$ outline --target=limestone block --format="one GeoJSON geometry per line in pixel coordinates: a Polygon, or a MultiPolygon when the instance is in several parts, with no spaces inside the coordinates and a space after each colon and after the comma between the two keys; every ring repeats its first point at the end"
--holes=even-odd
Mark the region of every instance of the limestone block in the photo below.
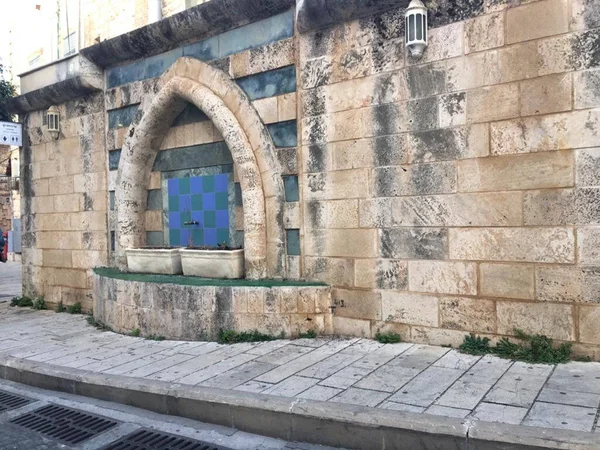
{"type": "Polygon", "coordinates": [[[247,287],[247,308],[249,314],[262,314],[265,308],[265,295],[266,289],[259,287],[247,287]]]}
{"type": "Polygon", "coordinates": [[[411,329],[410,340],[415,343],[431,345],[442,345],[457,348],[464,342],[465,332],[463,331],[450,330],[438,328],[433,328],[417,326],[413,326],[411,329]]]}
{"type": "Polygon", "coordinates": [[[49,231],[47,232],[40,232],[36,233],[36,242],[37,248],[44,249],[61,249],[66,250],[71,249],[76,250],[82,248],[82,232],[60,231],[49,231]]]}
{"type": "Polygon", "coordinates": [[[50,197],[33,197],[31,205],[31,212],[35,214],[47,214],[55,212],[54,205],[54,197],[52,196],[50,197]]]}
{"type": "Polygon", "coordinates": [[[75,249],[79,249],[105,251],[108,249],[108,242],[106,232],[91,231],[87,231],[82,233],[82,247],[75,249]]]}
{"type": "Polygon", "coordinates": [[[586,225],[595,225],[600,224],[600,210],[598,206],[600,202],[600,189],[594,188],[581,188],[577,189],[571,189],[531,191],[524,196],[524,223],[535,225],[567,225],[571,224],[586,225]]]}
{"type": "Polygon", "coordinates": [[[231,70],[234,78],[260,73],[290,65],[294,63],[294,38],[281,40],[261,47],[232,55],[231,60],[231,70]]]}
{"type": "Polygon", "coordinates": [[[300,266],[301,260],[300,256],[287,256],[287,278],[295,280],[301,279],[300,270],[300,266]]]}
{"type": "Polygon", "coordinates": [[[575,340],[573,309],[572,305],[566,305],[546,303],[516,302],[511,302],[497,301],[497,315],[498,333],[506,335],[515,335],[515,329],[519,329],[529,334],[544,334],[554,339],[568,341],[575,340]]]}
{"type": "Polygon", "coordinates": [[[370,139],[359,139],[333,143],[328,145],[328,152],[331,153],[333,159],[332,166],[333,170],[343,170],[367,167],[388,166],[408,163],[407,150],[406,134],[394,135],[378,137],[370,139]]]}
{"type": "Polygon", "coordinates": [[[508,9],[506,21],[506,28],[507,44],[515,43],[563,33],[567,32],[569,27],[569,9],[567,0],[545,0],[508,9]]]}
{"type": "Polygon", "coordinates": [[[384,167],[373,170],[372,175],[373,184],[372,191],[374,197],[393,197],[411,195],[418,195],[451,193],[456,192],[457,186],[457,171],[455,162],[438,162],[440,163],[416,164],[408,166],[384,167]]]}
{"type": "MultiPolygon", "coordinates": [[[[494,63],[490,69],[497,71],[495,81],[499,83],[503,83],[527,79],[537,77],[539,69],[542,64],[541,57],[538,52],[538,46],[536,42],[525,42],[496,50],[496,58],[494,58],[494,63]]],[[[488,58],[489,62],[493,58],[488,58]]]]}
{"type": "Polygon", "coordinates": [[[327,201],[326,204],[327,217],[326,228],[332,229],[339,228],[359,228],[359,217],[358,202],[357,198],[352,200],[341,200],[327,201]]]}
{"type": "Polygon", "coordinates": [[[596,187],[600,186],[600,148],[594,148],[590,149],[578,150],[576,153],[576,183],[577,187],[596,187]]]}
{"type": "Polygon", "coordinates": [[[530,265],[498,264],[485,263],[480,265],[480,292],[482,296],[522,299],[534,299],[534,267],[530,265]]]}
{"type": "Polygon", "coordinates": [[[163,231],[162,215],[162,211],[159,210],[145,211],[145,227],[146,231],[163,231]]]}
{"type": "Polygon", "coordinates": [[[521,201],[521,194],[517,192],[504,192],[500,193],[464,194],[429,196],[419,196],[395,198],[360,200],[360,227],[434,226],[517,226],[523,224],[521,201]]]}
{"type": "Polygon", "coordinates": [[[600,266],[600,227],[581,227],[577,228],[577,247],[578,263],[582,265],[596,265],[600,266]]]}
{"type": "Polygon", "coordinates": [[[268,124],[274,123],[279,121],[278,116],[278,102],[277,97],[269,97],[253,101],[252,104],[254,106],[263,122],[263,123],[268,124]]]}
{"type": "Polygon", "coordinates": [[[87,288],[87,276],[85,270],[65,269],[59,268],[53,269],[54,277],[54,284],[60,286],[78,288],[83,289],[87,288]]]}
{"type": "Polygon", "coordinates": [[[39,180],[33,180],[32,183],[33,192],[33,196],[39,197],[40,196],[45,196],[49,195],[49,179],[43,179],[39,180]]]}
{"type": "Polygon", "coordinates": [[[464,160],[458,162],[458,187],[460,192],[487,191],[494,191],[564,187],[574,186],[574,164],[572,152],[568,151],[561,152],[547,152],[524,155],[508,155],[499,157],[464,160]]]}
{"type": "Polygon", "coordinates": [[[495,13],[474,18],[465,22],[465,54],[471,53],[498,47],[504,46],[505,24],[505,13],[495,13]]]}
{"type": "Polygon", "coordinates": [[[414,325],[434,326],[435,327],[439,326],[438,311],[438,298],[436,297],[411,293],[404,293],[388,291],[383,291],[381,294],[383,320],[388,321],[414,325]]]}
{"type": "Polygon", "coordinates": [[[536,299],[544,301],[586,303],[600,303],[600,269],[597,267],[562,267],[558,266],[552,267],[540,266],[536,268],[536,299]]]}
{"type": "Polygon", "coordinates": [[[106,191],[101,191],[97,192],[88,193],[84,194],[84,210],[86,206],[87,206],[95,211],[108,211],[108,196],[106,191]]]}
{"type": "Polygon", "coordinates": [[[596,306],[597,307],[581,307],[579,310],[579,337],[578,341],[585,343],[596,344],[600,344],[600,334],[598,331],[598,325],[600,322],[600,307],[596,306]]]}
{"type": "Polygon", "coordinates": [[[496,327],[496,306],[494,301],[477,298],[478,299],[454,297],[450,297],[440,299],[439,303],[440,313],[440,328],[487,333],[495,333],[496,327]]]}
{"type": "Polygon", "coordinates": [[[296,120],[297,115],[297,108],[296,93],[291,93],[283,95],[277,97],[278,119],[280,121],[296,120]]]}
{"type": "Polygon", "coordinates": [[[332,74],[332,82],[364,77],[373,73],[373,48],[370,46],[366,46],[362,47],[356,47],[343,52],[335,59],[332,74]]]}
{"type": "Polygon", "coordinates": [[[54,207],[52,212],[62,212],[64,213],[81,211],[83,206],[83,195],[79,193],[74,194],[57,195],[53,197],[54,207]]]}
{"type": "Polygon", "coordinates": [[[464,159],[483,157],[489,155],[489,130],[487,124],[477,124],[467,127],[449,128],[408,134],[408,141],[409,163],[464,159]]]}
{"type": "Polygon", "coordinates": [[[107,266],[108,262],[108,256],[106,251],[73,250],[72,253],[73,268],[88,269],[98,267],[103,267],[107,266]]]}
{"type": "Polygon", "coordinates": [[[333,286],[346,287],[352,287],[354,279],[354,259],[311,257],[305,257],[302,276],[307,280],[328,282],[327,283],[333,286]]]}
{"type": "Polygon", "coordinates": [[[297,313],[298,297],[299,296],[297,287],[278,287],[277,290],[278,300],[280,307],[280,312],[284,314],[297,313]]]}
{"type": "Polygon", "coordinates": [[[475,263],[471,263],[440,261],[408,261],[409,285],[409,291],[453,294],[462,295],[477,295],[477,267],[475,263]]]}
{"type": "Polygon", "coordinates": [[[313,314],[316,310],[317,290],[313,288],[309,287],[298,287],[297,309],[298,313],[305,314],[313,314]]]}
{"type": "Polygon", "coordinates": [[[575,109],[580,109],[591,108],[600,106],[600,69],[580,72],[575,72],[573,75],[574,93],[575,97],[574,104],[575,109]]]}
{"type": "Polygon", "coordinates": [[[72,250],[43,250],[43,266],[48,267],[70,268],[73,267],[72,260],[72,250]]]}
{"type": "MultiPolygon", "coordinates": [[[[380,253],[383,258],[413,259],[420,260],[428,260],[433,259],[441,260],[446,259],[447,255],[448,241],[448,230],[440,228],[395,228],[379,230],[380,238],[380,253]]],[[[451,258],[454,259],[475,259],[473,258],[451,258]]]]}
{"type": "Polygon", "coordinates": [[[371,45],[372,73],[378,73],[387,72],[404,67],[405,57],[405,51],[404,40],[399,38],[400,39],[387,39],[379,42],[375,45],[371,45]]]}
{"type": "Polygon", "coordinates": [[[36,217],[36,226],[39,231],[46,231],[71,230],[70,219],[70,215],[60,214],[37,214],[36,217]]]}
{"type": "Polygon", "coordinates": [[[535,262],[571,264],[575,262],[575,251],[574,232],[572,228],[497,228],[475,229],[449,229],[449,253],[450,259],[468,260],[481,260],[515,262],[535,262]]]}
{"type": "Polygon", "coordinates": [[[357,180],[368,180],[368,171],[364,169],[353,170],[337,171],[326,173],[308,174],[303,177],[303,195],[306,201],[315,200],[329,200],[355,198],[366,198],[369,194],[369,188],[368,184],[363,182],[357,184],[357,180]]]}
{"type": "Polygon", "coordinates": [[[377,256],[377,230],[371,229],[330,229],[326,230],[314,230],[312,233],[305,235],[305,254],[311,256],[368,258],[377,256]],[[347,244],[352,241],[352,245],[347,244]]]}
{"type": "Polygon", "coordinates": [[[151,172],[149,177],[148,188],[150,190],[161,189],[161,173],[159,172],[151,172]]]}
{"type": "MultiPolygon", "coordinates": [[[[300,218],[300,207],[299,203],[295,202],[293,203],[285,203],[284,207],[284,211],[283,224],[285,229],[299,229],[301,221],[300,218]]],[[[241,215],[243,220],[243,212],[241,215]]],[[[241,229],[243,230],[243,225],[241,229]]],[[[237,219],[237,212],[236,217],[237,219]]]]}
{"type": "Polygon", "coordinates": [[[351,290],[333,289],[332,294],[333,305],[335,306],[335,316],[340,317],[345,317],[358,319],[381,320],[382,316],[381,293],[368,291],[356,290],[351,290]]]}
{"type": "Polygon", "coordinates": [[[429,28],[429,43],[428,47],[422,58],[415,62],[430,62],[448,59],[463,55],[464,22],[455,22],[455,23],[435,28],[429,28]]]}
{"type": "Polygon", "coordinates": [[[519,85],[516,83],[509,83],[500,85],[479,88],[467,92],[467,123],[488,122],[519,117],[519,85]]]}
{"type": "Polygon", "coordinates": [[[107,219],[105,211],[85,211],[87,212],[73,213],[69,214],[70,230],[92,231],[105,231],[107,228],[107,219]]]}
{"type": "Polygon", "coordinates": [[[334,316],[333,317],[333,330],[336,335],[344,336],[371,337],[370,321],[334,316]]]}
{"type": "Polygon", "coordinates": [[[521,116],[553,113],[571,110],[572,100],[572,78],[571,74],[559,74],[536,78],[520,82],[521,100],[521,116]]]}
{"type": "Polygon", "coordinates": [[[309,89],[327,84],[333,78],[334,62],[331,56],[324,56],[306,61],[301,65],[300,74],[301,72],[301,85],[303,89],[309,89]]]}
{"type": "Polygon", "coordinates": [[[408,285],[408,267],[407,262],[398,260],[388,259],[357,259],[355,262],[355,286],[363,288],[398,290],[406,290],[408,285]]]}
{"type": "Polygon", "coordinates": [[[466,92],[457,92],[459,93],[454,93],[443,95],[439,97],[439,126],[442,128],[457,126],[466,124],[466,92]]]}
{"type": "Polygon", "coordinates": [[[500,122],[491,125],[491,154],[500,154],[533,152],[564,149],[593,147],[597,146],[600,135],[600,110],[592,110],[588,111],[576,111],[567,113],[500,122]]]}

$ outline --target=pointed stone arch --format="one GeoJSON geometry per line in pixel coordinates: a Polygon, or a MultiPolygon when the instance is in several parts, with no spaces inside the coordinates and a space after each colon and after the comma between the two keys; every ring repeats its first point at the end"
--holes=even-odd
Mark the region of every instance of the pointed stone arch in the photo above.
{"type": "Polygon", "coordinates": [[[194,104],[210,118],[223,137],[230,150],[240,181],[244,210],[244,242],[246,265],[246,277],[254,279],[268,277],[283,278],[287,275],[283,221],[284,193],[282,178],[274,144],[258,114],[243,90],[224,72],[196,59],[183,57],[178,59],[159,81],[160,90],[145,109],[139,123],[131,126],[122,149],[116,188],[117,228],[116,239],[117,248],[116,260],[119,267],[126,268],[125,250],[145,245],[145,216],[148,181],[156,155],[169,128],[188,102],[194,104]]]}

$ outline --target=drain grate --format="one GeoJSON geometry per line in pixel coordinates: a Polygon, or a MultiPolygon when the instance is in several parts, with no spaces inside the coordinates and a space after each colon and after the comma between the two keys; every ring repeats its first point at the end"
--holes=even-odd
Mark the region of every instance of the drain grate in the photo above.
{"type": "Polygon", "coordinates": [[[12,420],[11,423],[43,434],[70,445],[79,443],[103,432],[117,425],[117,422],[112,420],[86,413],[73,409],[55,405],[49,405],[18,417],[12,420]]]}
{"type": "Polygon", "coordinates": [[[223,447],[195,440],[162,432],[157,432],[143,429],[122,438],[106,447],[102,450],[231,450],[223,447]]]}
{"type": "Polygon", "coordinates": [[[20,396],[8,393],[4,391],[0,391],[0,413],[6,411],[13,409],[18,408],[30,403],[31,401],[30,399],[20,396]]]}

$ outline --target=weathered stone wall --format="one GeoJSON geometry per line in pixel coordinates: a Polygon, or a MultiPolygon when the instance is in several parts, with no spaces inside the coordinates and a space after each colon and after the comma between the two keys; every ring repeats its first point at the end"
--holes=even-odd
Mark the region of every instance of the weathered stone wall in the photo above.
{"type": "Polygon", "coordinates": [[[430,45],[421,61],[404,56],[402,9],[300,36],[301,109],[302,113],[301,192],[303,215],[303,276],[332,283],[337,307],[334,321],[336,332],[370,336],[380,329],[393,329],[411,341],[457,345],[468,331],[492,336],[513,335],[516,328],[578,343],[576,350],[592,354],[600,343],[600,251],[599,169],[600,115],[594,108],[600,106],[600,61],[597,5],[586,1],[544,0],[536,1],[430,2],[430,45]]]}
{"type": "Polygon", "coordinates": [[[101,93],[62,104],[57,106],[61,119],[61,131],[58,139],[54,139],[43,124],[44,111],[32,112],[26,116],[24,122],[27,134],[21,154],[22,212],[22,250],[24,294],[32,296],[45,296],[46,301],[52,304],[62,301],[65,305],[81,302],[85,310],[91,310],[91,267],[107,265],[107,161],[105,147],[103,97],[101,93]]]}

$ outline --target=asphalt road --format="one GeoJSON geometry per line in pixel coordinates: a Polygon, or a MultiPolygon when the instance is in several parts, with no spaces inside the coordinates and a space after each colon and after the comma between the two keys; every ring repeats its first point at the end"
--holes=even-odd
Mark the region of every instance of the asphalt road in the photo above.
{"type": "Polygon", "coordinates": [[[275,449],[296,450],[335,450],[329,447],[290,442],[251,434],[224,427],[171,416],[166,416],[135,408],[88,398],[39,389],[0,380],[0,411],[2,407],[2,394],[7,393],[29,398],[31,402],[21,407],[0,412],[0,450],[99,450],[121,438],[143,429],[163,432],[212,444],[217,448],[257,450],[275,449]],[[77,445],[71,446],[63,444],[52,438],[11,423],[10,421],[48,405],[57,405],[117,421],[117,425],[110,429],[77,445]]]}

